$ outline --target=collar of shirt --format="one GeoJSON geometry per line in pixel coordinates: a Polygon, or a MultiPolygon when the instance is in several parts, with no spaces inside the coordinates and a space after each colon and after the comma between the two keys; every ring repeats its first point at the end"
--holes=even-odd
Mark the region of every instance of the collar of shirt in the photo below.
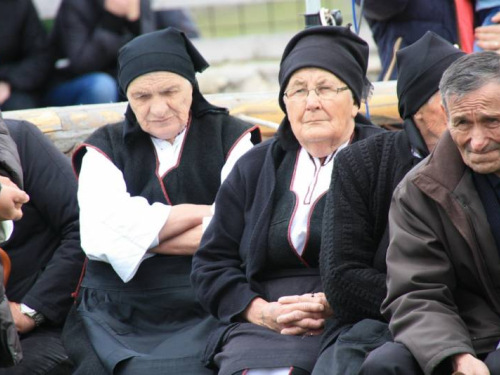
{"type": "Polygon", "coordinates": [[[186,127],[183,131],[176,136],[173,143],[170,143],[169,141],[151,137],[154,146],[158,157],[158,161],[159,165],[158,169],[158,173],[161,177],[166,172],[177,164],[185,137],[186,133],[186,127]]]}

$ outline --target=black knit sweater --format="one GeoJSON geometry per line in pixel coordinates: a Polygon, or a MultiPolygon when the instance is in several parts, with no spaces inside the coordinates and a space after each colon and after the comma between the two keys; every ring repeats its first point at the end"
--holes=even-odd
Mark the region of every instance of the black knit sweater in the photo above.
{"type": "Polygon", "coordinates": [[[380,310],[380,306],[386,294],[386,276],[385,255],[388,245],[388,213],[393,191],[397,185],[418,160],[412,154],[410,144],[404,131],[380,134],[352,145],[343,150],[336,156],[331,185],[328,194],[323,220],[323,233],[320,260],[320,266],[324,291],[334,313],[334,318],[327,321],[327,330],[324,336],[324,347],[332,342],[342,327],[367,318],[383,320],[380,310]]]}

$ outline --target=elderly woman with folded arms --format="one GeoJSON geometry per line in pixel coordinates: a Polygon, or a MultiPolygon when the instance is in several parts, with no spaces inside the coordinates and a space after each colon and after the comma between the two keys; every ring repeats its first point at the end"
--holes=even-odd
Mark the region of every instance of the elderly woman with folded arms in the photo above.
{"type": "Polygon", "coordinates": [[[318,357],[321,334],[326,320],[336,309],[328,305],[322,291],[318,266],[323,210],[336,152],[351,143],[382,131],[368,122],[358,111],[371,86],[365,76],[368,57],[368,45],[347,27],[311,27],[299,33],[288,43],[282,58],[279,77],[280,86],[279,103],[285,114],[276,137],[252,149],[239,160],[218,193],[215,214],[193,259],[192,281],[201,304],[224,325],[208,342],[205,361],[218,367],[220,375],[239,374],[310,374],[318,357]]]}
{"type": "Polygon", "coordinates": [[[198,88],[195,73],[203,70],[209,65],[184,34],[175,29],[170,28],[137,37],[120,50],[118,81],[129,102],[124,121],[99,128],[74,155],[74,165],[79,177],[79,197],[82,246],[89,260],[75,310],[70,315],[65,331],[65,345],[77,369],[75,374],[213,374],[200,363],[207,337],[220,324],[205,312],[196,300],[190,283],[191,259],[200,243],[203,217],[211,216],[211,207],[223,176],[227,174],[236,160],[252,146],[251,136],[261,137],[251,126],[230,116],[225,109],[213,106],[205,100],[198,88]]]}

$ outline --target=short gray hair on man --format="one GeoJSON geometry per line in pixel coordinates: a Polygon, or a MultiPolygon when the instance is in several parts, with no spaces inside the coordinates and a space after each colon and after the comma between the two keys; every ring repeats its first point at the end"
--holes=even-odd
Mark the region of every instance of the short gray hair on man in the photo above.
{"type": "Polygon", "coordinates": [[[441,93],[443,105],[448,113],[447,102],[453,96],[461,97],[462,96],[479,89],[485,85],[492,82],[500,83],[500,55],[495,52],[485,51],[464,55],[458,59],[446,69],[440,81],[439,88],[441,93]]]}

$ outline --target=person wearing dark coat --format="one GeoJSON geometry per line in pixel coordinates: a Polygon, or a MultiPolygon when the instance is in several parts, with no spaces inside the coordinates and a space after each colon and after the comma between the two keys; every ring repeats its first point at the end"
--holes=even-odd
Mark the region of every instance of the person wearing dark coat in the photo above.
{"type": "Polygon", "coordinates": [[[364,365],[367,374],[500,374],[500,324],[500,301],[497,276],[500,268],[500,117],[498,92],[500,88],[500,56],[493,52],[479,52],[462,56],[444,72],[439,85],[447,118],[448,130],[430,155],[405,176],[394,192],[389,214],[390,242],[387,252],[387,294],[381,306],[382,315],[389,320],[389,326],[395,342],[386,344],[370,353],[364,365]]]}
{"type": "Polygon", "coordinates": [[[281,61],[279,77],[280,86],[279,103],[285,114],[276,137],[256,147],[241,158],[217,195],[215,214],[193,259],[192,281],[201,304],[224,325],[212,336],[207,346],[205,360],[207,364],[218,367],[220,374],[310,374],[317,359],[324,322],[336,308],[329,306],[322,292],[318,267],[322,214],[336,152],[349,144],[384,131],[370,123],[358,112],[361,101],[366,98],[370,84],[365,76],[368,56],[368,45],[347,27],[311,27],[295,35],[286,47],[281,61]]]}
{"type": "Polygon", "coordinates": [[[325,211],[320,266],[325,294],[331,306],[336,306],[335,315],[330,321],[322,355],[319,363],[324,362],[326,371],[315,374],[358,374],[365,357],[370,351],[392,339],[385,321],[380,312],[380,306],[386,294],[386,271],[385,256],[389,241],[388,214],[393,191],[406,174],[434,149],[436,143],[446,129],[446,117],[441,105],[439,82],[443,73],[450,64],[465,54],[431,31],[427,32],[420,40],[396,53],[399,72],[397,87],[400,114],[404,121],[404,130],[397,132],[389,132],[358,143],[340,152],[332,175],[332,185],[327,197],[325,211]]]}
{"type": "MultiPolygon", "coordinates": [[[[23,182],[22,169],[16,145],[10,136],[6,125],[2,118],[0,112],[0,177],[0,221],[0,242],[4,242],[10,235],[12,231],[11,225],[6,224],[6,221],[17,220],[22,217],[22,203],[26,203],[29,199],[26,193],[19,189],[23,187],[23,182]],[[9,182],[14,184],[17,186],[10,186],[9,182]],[[9,181],[4,181],[5,177],[9,181]]],[[[0,368],[9,367],[19,364],[23,357],[20,341],[11,312],[9,303],[5,294],[4,275],[4,265],[0,261],[0,368]]]]}
{"type": "Polygon", "coordinates": [[[19,365],[5,370],[0,370],[0,374],[71,374],[71,364],[62,345],[61,338],[62,327],[73,301],[71,294],[76,288],[84,258],[80,243],[78,208],[76,196],[77,183],[69,161],[36,126],[28,122],[6,119],[6,123],[10,133],[17,146],[23,171],[24,189],[30,197],[30,201],[23,206],[23,218],[15,223],[11,237],[0,245],[10,257],[12,264],[12,270],[6,292],[17,329],[20,335],[24,359],[19,365]]]}
{"type": "Polygon", "coordinates": [[[199,36],[198,30],[189,16],[183,9],[154,12],[151,6],[151,0],[87,0],[81,1],[63,0],[57,14],[51,36],[53,56],[56,60],[55,69],[51,75],[51,83],[44,99],[45,104],[57,106],[114,102],[120,99],[116,79],[118,50],[136,36],[171,26],[186,32],[191,37],[199,36]]]}
{"type": "Polygon", "coordinates": [[[208,336],[220,325],[202,307],[196,299],[190,281],[192,255],[198,248],[202,233],[204,219],[212,216],[212,205],[220,185],[238,158],[260,140],[259,129],[229,115],[227,110],[208,103],[199,90],[195,74],[207,68],[208,64],[184,33],[172,27],[137,37],[122,48],[119,55],[119,84],[129,101],[124,121],[99,128],[75,153],[73,163],[79,178],[79,198],[81,217],[82,246],[88,258],[87,265],[78,298],[65,327],[64,343],[76,367],[75,374],[213,374],[213,370],[203,367],[202,356],[208,336]]]}
{"type": "Polygon", "coordinates": [[[37,12],[31,0],[0,0],[0,109],[4,111],[34,108],[40,106],[40,92],[46,80],[51,67],[51,59],[47,33],[40,20],[37,12]]]}
{"type": "MultiPolygon", "coordinates": [[[[405,0],[364,0],[363,15],[368,23],[377,46],[382,68],[379,78],[381,81],[385,76],[390,68],[398,38],[401,38],[401,43],[397,48],[404,48],[414,43],[422,37],[427,31],[431,31],[439,35],[452,44],[458,43],[456,12],[453,0],[421,0],[417,1],[405,0]]],[[[397,79],[397,69],[393,69],[388,79],[397,79]]],[[[359,5],[361,0],[355,0],[359,5]]]]}

